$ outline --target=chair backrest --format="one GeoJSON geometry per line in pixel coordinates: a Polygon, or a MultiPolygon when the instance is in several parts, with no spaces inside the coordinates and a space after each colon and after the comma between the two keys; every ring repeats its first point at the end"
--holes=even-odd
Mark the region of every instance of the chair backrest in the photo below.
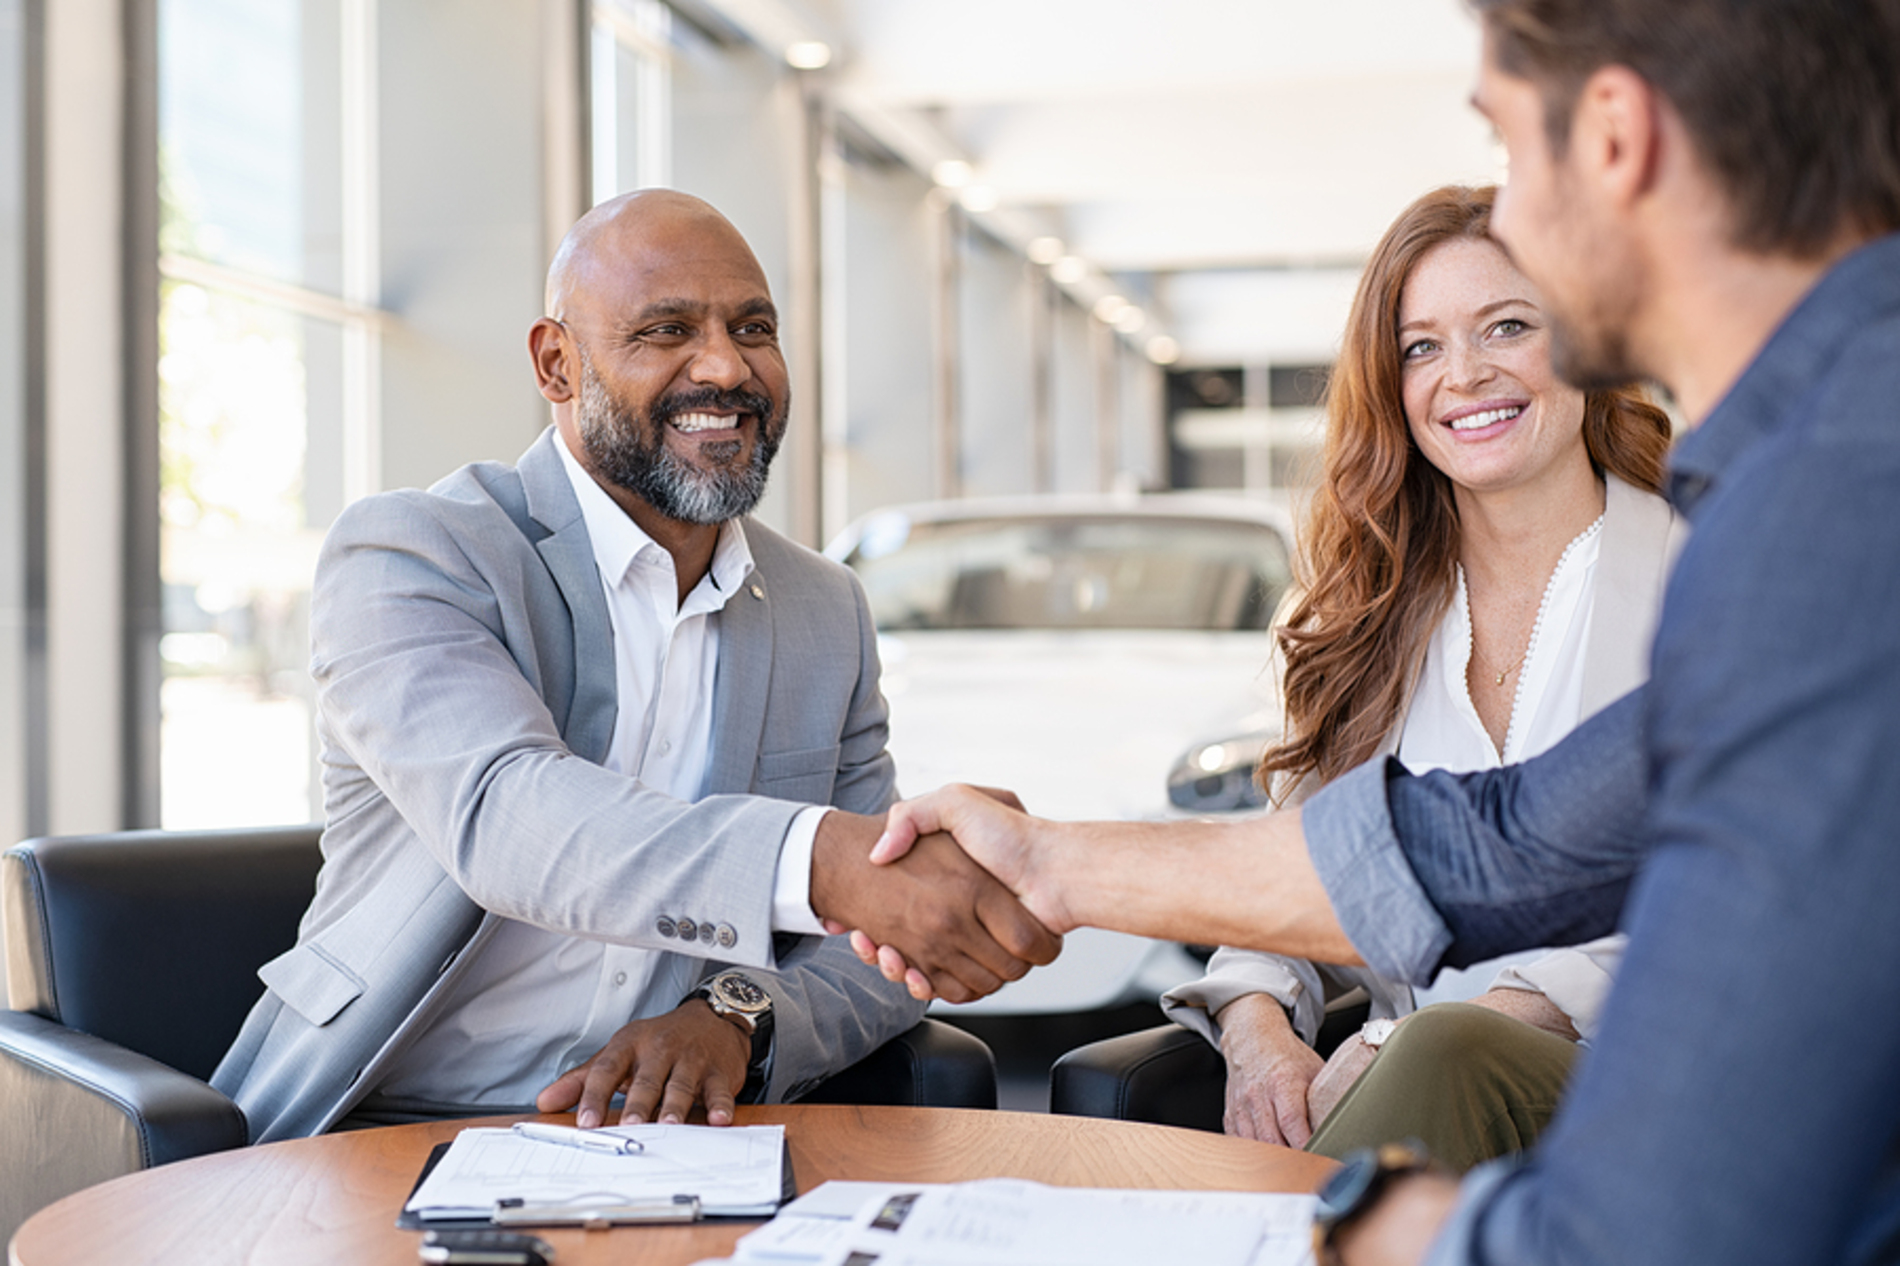
{"type": "Polygon", "coordinates": [[[257,968],[294,944],[299,920],[311,901],[320,858],[317,826],[215,831],[147,831],[31,839],[0,854],[0,909],[5,930],[8,1005],[127,1047],[200,1079],[207,1079],[262,990],[257,968]]]}

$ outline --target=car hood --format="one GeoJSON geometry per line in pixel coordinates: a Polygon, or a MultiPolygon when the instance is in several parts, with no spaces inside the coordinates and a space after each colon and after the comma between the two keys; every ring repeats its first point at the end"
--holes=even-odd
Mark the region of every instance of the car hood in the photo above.
{"type": "Polygon", "coordinates": [[[880,638],[884,690],[892,713],[890,745],[903,794],[917,795],[949,781],[970,782],[1014,789],[1033,813],[1054,818],[1155,818],[1168,813],[1166,778],[1171,765],[1190,745],[1234,734],[1275,704],[1271,676],[1264,671],[1272,649],[1271,634],[1141,631],[1002,631],[888,633],[880,638]]]}

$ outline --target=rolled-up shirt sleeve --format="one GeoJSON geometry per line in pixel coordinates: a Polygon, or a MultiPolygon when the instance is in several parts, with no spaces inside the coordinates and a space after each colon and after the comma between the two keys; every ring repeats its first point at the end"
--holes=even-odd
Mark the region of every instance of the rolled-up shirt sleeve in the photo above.
{"type": "Polygon", "coordinates": [[[1490,985],[1494,989],[1511,989],[1540,993],[1563,1012],[1584,1041],[1591,1039],[1626,945],[1626,938],[1615,934],[1580,946],[1559,949],[1527,963],[1507,965],[1490,985]]]}
{"type": "Polygon", "coordinates": [[[1218,1045],[1221,1036],[1217,1016],[1228,1004],[1255,993],[1270,996],[1288,1013],[1292,1025],[1303,1041],[1311,1043],[1317,1032],[1324,999],[1318,970],[1310,963],[1294,958],[1252,950],[1222,948],[1215,953],[1204,976],[1175,987],[1162,994],[1159,1002],[1165,1016],[1218,1045]]]}
{"type": "Polygon", "coordinates": [[[1546,753],[1521,765],[1461,775],[1435,771],[1414,777],[1392,758],[1363,765],[1318,792],[1304,805],[1302,823],[1310,855],[1344,930],[1366,963],[1380,974],[1424,985],[1441,966],[1466,966],[1514,951],[1591,940],[1611,933],[1644,852],[1643,819],[1649,773],[1643,743],[1645,692],[1639,689],[1601,711],[1546,753]]]}
{"type": "Polygon", "coordinates": [[[1344,931],[1368,966],[1379,974],[1419,984],[1430,980],[1453,936],[1413,871],[1395,830],[1387,795],[1388,766],[1403,777],[1403,767],[1394,760],[1378,760],[1351,771],[1315,793],[1302,808],[1302,827],[1311,857],[1344,931]]]}

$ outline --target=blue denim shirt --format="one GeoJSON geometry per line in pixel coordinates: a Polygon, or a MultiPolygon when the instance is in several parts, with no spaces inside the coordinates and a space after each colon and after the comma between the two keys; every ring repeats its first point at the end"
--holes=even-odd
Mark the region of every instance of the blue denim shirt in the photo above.
{"type": "Polygon", "coordinates": [[[1313,857],[1349,936],[1375,970],[1413,980],[1511,948],[1598,935],[1620,921],[1632,941],[1594,1042],[1556,1120],[1530,1155],[1474,1170],[1428,1262],[1772,1265],[1900,1261],[1900,235],[1870,243],[1837,265],[1799,305],[1672,462],[1671,497],[1694,527],[1668,588],[1646,688],[1601,713],[1536,762],[1479,775],[1411,777],[1391,763],[1358,769],[1307,802],[1304,823],[1313,857]]]}

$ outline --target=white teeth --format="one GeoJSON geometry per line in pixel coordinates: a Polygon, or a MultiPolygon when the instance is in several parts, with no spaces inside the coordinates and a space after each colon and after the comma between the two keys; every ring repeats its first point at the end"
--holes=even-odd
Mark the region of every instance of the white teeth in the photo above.
{"type": "Polygon", "coordinates": [[[718,429],[731,429],[738,425],[737,415],[730,415],[703,413],[686,413],[674,418],[671,424],[677,430],[688,433],[718,429]]]}
{"type": "Polygon", "coordinates": [[[1455,431],[1463,431],[1480,429],[1517,416],[1523,411],[1521,405],[1483,411],[1456,419],[1447,424],[1455,431]]]}

